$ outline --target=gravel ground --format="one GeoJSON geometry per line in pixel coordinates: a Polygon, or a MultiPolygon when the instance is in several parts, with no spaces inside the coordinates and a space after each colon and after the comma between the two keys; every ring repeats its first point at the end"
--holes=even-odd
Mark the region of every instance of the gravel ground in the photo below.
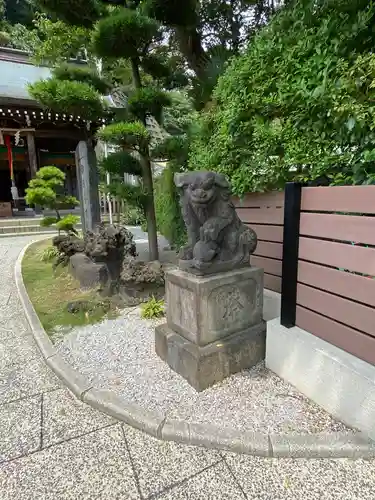
{"type": "Polygon", "coordinates": [[[147,409],[165,413],[177,419],[201,423],[214,423],[219,426],[232,426],[242,430],[281,433],[311,433],[349,431],[347,427],[334,419],[325,411],[302,395],[293,387],[265,368],[263,364],[235,375],[201,393],[197,393],[183,378],[171,370],[154,352],[154,328],[158,322],[141,319],[139,309],[132,309],[124,312],[120,318],[73,330],[56,344],[64,358],[91,380],[94,386],[113,390],[128,402],[135,402],[147,409]]]}

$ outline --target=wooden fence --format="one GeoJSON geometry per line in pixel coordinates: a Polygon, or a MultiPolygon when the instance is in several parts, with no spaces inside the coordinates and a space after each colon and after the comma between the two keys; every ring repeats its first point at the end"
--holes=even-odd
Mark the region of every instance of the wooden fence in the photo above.
{"type": "Polygon", "coordinates": [[[251,265],[264,268],[264,287],[281,293],[282,258],[283,252],[283,233],[284,211],[284,192],[273,192],[271,193],[257,193],[246,195],[242,200],[234,199],[234,203],[236,207],[238,215],[245,224],[249,225],[256,231],[258,238],[258,245],[255,253],[251,258],[251,265]]]}
{"type": "Polygon", "coordinates": [[[375,365],[375,186],[315,187],[302,187],[297,184],[289,184],[284,194],[279,192],[247,195],[243,200],[234,199],[237,212],[243,221],[255,229],[259,240],[258,247],[251,259],[253,265],[264,268],[266,288],[282,293],[281,323],[286,327],[297,326],[370,363],[375,365]]]}
{"type": "Polygon", "coordinates": [[[311,187],[302,188],[301,203],[297,289],[296,325],[368,362],[375,365],[375,186],[346,186],[344,187],[311,187]]]}
{"type": "MultiPolygon", "coordinates": [[[[100,191],[99,196],[101,210],[101,214],[105,216],[106,216],[110,213],[109,207],[110,209],[107,195],[101,192],[100,191]]],[[[120,214],[124,213],[124,202],[119,201],[115,199],[111,198],[110,200],[111,206],[111,211],[113,215],[120,214]]]]}

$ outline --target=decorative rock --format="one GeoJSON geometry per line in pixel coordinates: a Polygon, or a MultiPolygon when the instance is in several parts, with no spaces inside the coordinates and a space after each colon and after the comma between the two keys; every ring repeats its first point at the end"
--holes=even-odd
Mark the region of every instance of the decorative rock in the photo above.
{"type": "Polygon", "coordinates": [[[105,263],[95,263],[83,253],[77,253],[70,258],[70,271],[74,278],[78,280],[82,288],[94,288],[99,286],[103,288],[109,285],[110,279],[108,269],[105,263]]]}
{"type": "Polygon", "coordinates": [[[154,295],[157,299],[164,297],[164,271],[162,266],[159,261],[147,262],[140,261],[133,259],[126,259],[123,264],[123,267],[120,278],[119,292],[126,305],[137,305],[148,300],[154,295]]]}
{"type": "Polygon", "coordinates": [[[212,172],[201,171],[181,174],[175,174],[175,184],[180,190],[180,197],[183,217],[187,228],[188,236],[188,244],[181,249],[179,265],[181,269],[200,275],[226,271],[233,269],[250,265],[250,254],[255,251],[257,244],[257,237],[255,232],[250,228],[244,225],[238,216],[230,199],[230,185],[223,175],[212,172]]]}
{"type": "Polygon", "coordinates": [[[123,226],[107,225],[101,224],[96,232],[87,231],[85,235],[85,254],[95,263],[103,263],[107,266],[110,278],[112,282],[117,282],[120,276],[123,262],[125,256],[136,257],[136,246],[133,240],[133,234],[123,226]]]}
{"type": "Polygon", "coordinates": [[[56,263],[56,265],[62,264],[66,265],[71,257],[77,253],[83,253],[85,247],[84,240],[77,237],[73,235],[60,235],[53,238],[53,246],[55,246],[59,252],[59,257],[56,263]]]}

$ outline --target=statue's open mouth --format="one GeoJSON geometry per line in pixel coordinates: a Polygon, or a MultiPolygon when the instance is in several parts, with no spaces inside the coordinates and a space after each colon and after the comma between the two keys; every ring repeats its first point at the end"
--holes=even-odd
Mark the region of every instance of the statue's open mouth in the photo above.
{"type": "Polygon", "coordinates": [[[193,194],[191,194],[191,199],[194,204],[199,204],[206,205],[210,203],[214,198],[211,194],[209,194],[197,196],[193,194]]]}

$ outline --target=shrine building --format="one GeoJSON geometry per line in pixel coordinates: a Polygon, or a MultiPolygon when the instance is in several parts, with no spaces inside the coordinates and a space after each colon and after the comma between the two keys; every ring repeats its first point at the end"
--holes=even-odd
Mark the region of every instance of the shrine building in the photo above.
{"type": "MultiPolygon", "coordinates": [[[[19,50],[7,48],[0,48],[0,72],[2,76],[0,82],[0,217],[8,217],[19,214],[26,213],[27,209],[24,197],[29,180],[34,177],[38,169],[44,166],[57,166],[66,173],[65,192],[78,197],[78,191],[75,161],[75,150],[79,141],[86,138],[88,125],[78,116],[59,114],[45,109],[29,95],[27,85],[49,77],[51,73],[49,68],[41,66],[35,66],[27,53],[19,50]]],[[[78,64],[85,64],[79,61],[74,62],[78,64]]]]}

